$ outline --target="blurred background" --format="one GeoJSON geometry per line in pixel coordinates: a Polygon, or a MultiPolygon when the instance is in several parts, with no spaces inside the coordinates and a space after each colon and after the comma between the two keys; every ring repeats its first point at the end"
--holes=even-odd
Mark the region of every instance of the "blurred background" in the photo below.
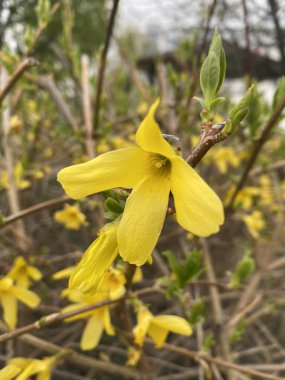
{"type": "MultiPolygon", "coordinates": [[[[19,66],[29,56],[39,62],[28,67],[1,104],[0,161],[0,275],[7,275],[20,255],[42,272],[42,279],[30,286],[42,299],[41,305],[33,312],[21,304],[18,326],[25,325],[49,313],[58,311],[69,302],[59,295],[67,285],[67,278],[57,281],[51,277],[56,272],[75,265],[105,223],[104,197],[98,194],[75,203],[66,197],[56,179],[58,171],[65,166],[83,162],[110,150],[123,148],[135,143],[134,133],[153,101],[160,95],[161,103],[157,118],[163,132],[179,137],[183,155],[186,159],[199,140],[201,130],[200,105],[195,96],[201,97],[199,70],[207,54],[215,27],[219,28],[227,60],[226,80],[219,94],[227,99],[218,106],[214,118],[215,123],[226,121],[231,109],[251,84],[255,83],[256,92],[246,119],[233,135],[213,147],[199,164],[197,170],[223,200],[226,211],[226,221],[220,233],[206,239],[200,239],[182,230],[170,214],[153,256],[154,263],[143,267],[143,279],[134,288],[139,289],[152,285],[158,279],[167,296],[151,295],[144,299],[155,313],[177,313],[187,317],[194,327],[192,338],[171,337],[171,342],[194,350],[207,352],[269,374],[285,376],[284,289],[285,260],[284,256],[285,146],[283,105],[273,122],[272,118],[285,96],[285,2],[280,0],[200,0],[112,1],[64,0],[60,1],[34,0],[0,0],[0,88],[4,88],[19,66]],[[183,285],[176,283],[170,256],[162,253],[170,250],[182,267],[197,249],[204,254],[200,264],[205,266],[183,285]],[[259,142],[261,147],[243,181],[243,176],[259,142]],[[67,209],[66,203],[76,207],[61,215],[57,213],[67,209]],[[270,130],[264,138],[263,132],[269,122],[270,130]]],[[[180,379],[234,379],[234,375],[214,365],[198,364],[191,359],[148,346],[144,349],[148,362],[141,365],[149,379],[169,380],[180,379]]],[[[83,323],[79,321],[73,324],[51,326],[36,332],[38,337],[60,346],[80,350],[79,343],[83,323]]],[[[123,367],[128,357],[128,348],[123,339],[104,337],[97,349],[84,354],[106,363],[113,362],[123,367]]],[[[74,364],[71,373],[70,364],[63,363],[54,373],[52,379],[120,379],[128,376],[113,375],[102,369],[94,370],[85,365],[74,364]]],[[[0,367],[12,356],[42,357],[47,355],[43,347],[14,340],[0,346],[0,367]]],[[[236,378],[245,379],[251,378],[246,373],[236,378]]]]}

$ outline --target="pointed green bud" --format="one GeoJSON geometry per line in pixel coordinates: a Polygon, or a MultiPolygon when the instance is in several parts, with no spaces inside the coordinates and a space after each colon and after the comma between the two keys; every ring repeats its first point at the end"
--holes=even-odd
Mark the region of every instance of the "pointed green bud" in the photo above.
{"type": "Polygon", "coordinates": [[[122,213],[124,209],[123,208],[121,204],[112,198],[111,199],[110,197],[105,200],[104,205],[105,209],[115,214],[119,214],[118,215],[122,213]]]}
{"type": "Polygon", "coordinates": [[[246,92],[239,102],[233,107],[230,113],[231,126],[231,130],[228,130],[227,133],[232,133],[235,128],[239,124],[243,121],[247,114],[249,109],[249,105],[255,93],[255,87],[253,84],[246,92]]]}
{"type": "Polygon", "coordinates": [[[249,250],[247,250],[241,260],[239,260],[237,264],[234,272],[231,276],[231,282],[230,286],[233,288],[239,288],[241,283],[242,283],[252,274],[255,269],[255,263],[253,259],[249,250]]]}
{"type": "Polygon", "coordinates": [[[220,102],[212,103],[216,96],[223,83],[225,78],[226,68],[226,60],[224,50],[222,46],[222,40],[217,27],[216,27],[214,35],[211,42],[208,55],[205,60],[202,66],[200,74],[200,83],[201,87],[205,100],[205,105],[210,111],[213,110],[214,106],[220,102]]]}
{"type": "Polygon", "coordinates": [[[276,88],[273,99],[272,105],[272,109],[274,110],[280,101],[283,96],[285,96],[285,77],[282,77],[279,81],[276,88]]]}

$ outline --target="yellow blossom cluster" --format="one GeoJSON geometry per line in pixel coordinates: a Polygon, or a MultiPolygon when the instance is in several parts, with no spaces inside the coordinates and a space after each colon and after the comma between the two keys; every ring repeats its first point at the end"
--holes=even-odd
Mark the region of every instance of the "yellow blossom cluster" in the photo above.
{"type": "Polygon", "coordinates": [[[37,307],[40,302],[40,298],[35,293],[28,289],[32,282],[41,279],[41,274],[37,268],[28,264],[23,257],[18,257],[15,261],[13,267],[5,277],[0,278],[0,303],[3,309],[3,318],[4,320],[10,328],[15,328],[17,323],[17,309],[18,311],[17,303],[20,301],[29,307],[33,308],[37,307]]]}

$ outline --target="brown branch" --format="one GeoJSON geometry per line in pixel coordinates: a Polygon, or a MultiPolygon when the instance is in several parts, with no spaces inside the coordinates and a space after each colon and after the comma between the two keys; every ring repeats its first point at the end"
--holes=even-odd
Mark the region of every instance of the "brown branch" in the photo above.
{"type": "Polygon", "coordinates": [[[59,9],[61,5],[61,0],[58,1],[58,2],[54,4],[49,13],[48,17],[48,21],[46,22],[38,28],[32,42],[31,43],[27,50],[26,55],[26,56],[30,54],[36,44],[38,40],[41,36],[45,30],[49,22],[57,12],[59,9]]]}
{"type": "Polygon", "coordinates": [[[160,289],[156,287],[151,287],[132,293],[127,293],[119,298],[112,300],[106,300],[86,306],[64,313],[60,312],[47,315],[32,323],[24,326],[5,333],[0,336],[0,343],[22,335],[41,328],[64,320],[83,313],[94,310],[101,307],[112,304],[117,303],[128,298],[132,296],[143,296],[147,294],[155,292],[160,291],[160,289]]]}
{"type": "Polygon", "coordinates": [[[89,84],[89,59],[87,55],[82,55],[81,60],[81,75],[82,97],[82,103],[84,120],[85,134],[85,143],[87,155],[91,159],[95,157],[95,141],[93,137],[92,117],[91,100],[89,84]]]}
{"type": "Polygon", "coordinates": [[[0,228],[6,227],[9,224],[17,220],[21,219],[41,210],[54,207],[59,205],[69,200],[69,197],[65,196],[59,198],[57,198],[39,203],[30,207],[20,211],[5,218],[3,222],[1,223],[0,224],[0,228]]]}
{"type": "MultiPolygon", "coordinates": [[[[26,334],[19,337],[20,340],[25,343],[47,352],[54,354],[57,354],[64,351],[66,355],[65,360],[72,365],[77,365],[81,367],[93,369],[97,371],[102,371],[114,375],[118,375],[118,374],[127,378],[140,380],[140,376],[136,370],[124,367],[109,361],[106,364],[104,361],[89,357],[89,356],[77,353],[76,351],[69,349],[63,349],[62,347],[48,341],[32,335],[30,334],[26,334]]],[[[0,322],[0,330],[5,331],[6,327],[3,326],[4,324],[0,322]]]]}
{"type": "Polygon", "coordinates": [[[233,370],[253,376],[256,376],[263,379],[270,380],[284,380],[284,377],[274,376],[276,375],[271,375],[249,368],[246,366],[239,365],[219,358],[215,358],[205,353],[193,351],[180,347],[170,344],[166,343],[162,346],[166,349],[172,352],[174,352],[193,359],[198,362],[202,360],[212,364],[216,364],[217,366],[233,370]]]}
{"type": "Polygon", "coordinates": [[[228,211],[232,209],[236,198],[239,193],[244,186],[251,170],[254,165],[261,150],[268,139],[272,130],[285,107],[285,96],[283,96],[270,117],[262,129],[261,135],[254,145],[249,160],[248,160],[245,168],[239,181],[231,198],[227,207],[228,211]]]}
{"type": "Polygon", "coordinates": [[[118,8],[119,0],[113,0],[113,6],[108,26],[106,39],[102,53],[100,57],[99,68],[98,78],[96,91],[94,111],[94,130],[96,135],[98,127],[99,119],[99,115],[101,103],[101,98],[104,81],[104,76],[106,64],[106,59],[111,39],[116,16],[118,8]]]}
{"type": "Polygon", "coordinates": [[[198,143],[190,154],[186,160],[192,167],[196,166],[206,154],[211,147],[217,143],[227,138],[227,136],[221,131],[224,127],[224,123],[212,125],[211,123],[202,125],[202,132],[200,136],[200,139],[198,143]]]}
{"type": "Polygon", "coordinates": [[[22,76],[27,69],[34,66],[39,64],[39,62],[35,59],[31,57],[24,59],[19,65],[13,74],[8,80],[4,87],[2,89],[0,93],[0,104],[2,103],[5,98],[18,81],[22,76]]]}

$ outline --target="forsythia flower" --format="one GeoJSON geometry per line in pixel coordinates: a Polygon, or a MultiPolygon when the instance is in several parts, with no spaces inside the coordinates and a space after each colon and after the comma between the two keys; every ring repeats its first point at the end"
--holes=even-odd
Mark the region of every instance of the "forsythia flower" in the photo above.
{"type": "Polygon", "coordinates": [[[84,254],[81,260],[72,273],[69,282],[69,288],[78,289],[84,292],[95,290],[98,286],[108,268],[113,262],[118,254],[117,233],[118,227],[116,223],[110,223],[105,225],[103,229],[100,231],[99,236],[89,247],[84,254]]]}
{"type": "Polygon", "coordinates": [[[124,213],[119,224],[117,237],[119,252],[124,260],[137,265],[143,265],[150,257],[159,237],[165,219],[170,190],[174,197],[176,213],[178,223],[187,230],[199,236],[206,236],[218,232],[220,226],[224,220],[223,206],[219,198],[215,193],[191,167],[178,155],[174,149],[163,137],[154,117],[154,115],[160,101],[156,101],[136,132],[136,146],[106,153],[86,163],[65,168],[59,172],[58,179],[69,196],[76,199],[95,193],[118,187],[133,188],[131,195],[127,199],[124,213]]]}
{"type": "MultiPolygon", "coordinates": [[[[24,179],[24,169],[21,163],[19,162],[15,165],[13,173],[14,174],[14,178],[17,188],[23,190],[27,188],[31,185],[30,181],[24,179]]],[[[9,180],[7,171],[4,171],[1,176],[0,181],[0,186],[5,189],[8,189],[9,185],[9,180]]]]}
{"type": "Polygon", "coordinates": [[[51,377],[51,371],[55,365],[56,361],[55,357],[49,357],[42,359],[36,359],[24,358],[18,357],[20,358],[14,358],[9,361],[9,364],[17,367],[22,371],[19,376],[17,376],[15,380],[28,380],[31,376],[36,375],[36,380],[49,380],[51,377]]]}
{"type": "MultiPolygon", "coordinates": [[[[259,195],[260,193],[260,189],[256,187],[253,187],[249,186],[242,189],[241,189],[237,196],[235,200],[235,205],[247,210],[248,209],[253,205],[253,201],[254,197],[259,195]]],[[[230,201],[231,197],[235,190],[233,186],[232,188],[230,188],[226,196],[225,202],[226,204],[230,201]]]]}
{"type": "Polygon", "coordinates": [[[7,366],[1,370],[0,371],[0,380],[11,380],[15,378],[15,376],[22,370],[14,365],[9,365],[7,366]]]}
{"type": "Polygon", "coordinates": [[[209,152],[209,155],[205,157],[205,161],[208,162],[214,162],[217,166],[220,172],[220,173],[225,174],[227,171],[229,165],[233,165],[231,166],[236,167],[238,166],[240,161],[238,156],[237,154],[232,148],[228,147],[221,147],[209,152]]]}
{"type": "Polygon", "coordinates": [[[15,328],[17,321],[17,299],[24,303],[31,308],[35,308],[40,302],[40,298],[36,294],[29,290],[19,286],[13,284],[13,280],[7,276],[0,280],[0,302],[3,308],[3,318],[7,324],[11,328],[15,328]]]}
{"type": "Polygon", "coordinates": [[[78,204],[73,205],[65,204],[63,210],[55,212],[54,217],[55,220],[60,223],[64,224],[66,228],[74,230],[76,230],[80,229],[81,225],[85,224],[86,219],[85,214],[81,213],[80,208],[78,204]]]}
{"type": "MultiPolygon", "coordinates": [[[[96,293],[83,293],[78,290],[71,291],[69,290],[67,294],[70,300],[77,303],[74,305],[70,305],[63,309],[63,312],[80,309],[79,308],[109,299],[117,299],[125,293],[125,286],[126,279],[122,272],[111,267],[107,273],[106,273],[97,290],[96,293]]],[[[99,342],[104,330],[105,330],[108,335],[114,335],[115,332],[110,319],[110,310],[108,305],[82,313],[67,319],[66,322],[88,317],[88,320],[82,335],[80,345],[83,350],[87,350],[95,348],[99,342]]]]}
{"type": "Polygon", "coordinates": [[[35,267],[28,264],[23,257],[20,256],[15,259],[14,264],[12,268],[7,275],[9,277],[15,280],[15,283],[21,287],[26,288],[27,288],[31,285],[32,281],[37,281],[41,279],[42,275],[40,271],[35,267]]]}
{"type": "Polygon", "coordinates": [[[257,211],[253,211],[253,213],[249,215],[243,216],[243,220],[245,223],[247,227],[250,234],[256,239],[258,238],[260,234],[259,233],[265,226],[265,222],[263,218],[263,216],[261,212],[256,210],[257,211]]]}
{"type": "Polygon", "coordinates": [[[156,348],[161,348],[166,340],[169,332],[172,332],[183,335],[188,336],[192,334],[192,329],[188,322],[183,318],[173,315],[169,315],[153,316],[151,312],[144,306],[140,305],[137,316],[138,320],[138,324],[133,330],[135,341],[138,345],[142,346],[145,338],[146,334],[150,335],[156,344],[156,348]]]}

